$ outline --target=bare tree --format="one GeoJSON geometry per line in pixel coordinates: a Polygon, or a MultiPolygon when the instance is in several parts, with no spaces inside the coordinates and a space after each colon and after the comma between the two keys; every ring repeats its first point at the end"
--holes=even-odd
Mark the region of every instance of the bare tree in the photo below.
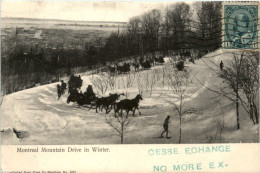
{"type": "Polygon", "coordinates": [[[143,78],[145,82],[146,93],[147,92],[149,91],[149,72],[145,72],[147,73],[144,73],[143,78]]]}
{"type": "MultiPolygon", "coordinates": [[[[259,87],[259,69],[258,64],[259,60],[259,56],[257,52],[232,52],[233,57],[230,61],[225,63],[225,68],[221,71],[217,70],[213,67],[209,66],[204,60],[204,62],[217,76],[224,80],[222,85],[218,85],[218,87],[214,89],[209,87],[202,84],[205,87],[211,91],[217,94],[217,96],[222,96],[227,98],[231,101],[235,103],[236,107],[237,129],[240,129],[239,116],[239,107],[242,105],[249,115],[251,120],[253,121],[253,124],[258,123],[258,113],[256,103],[256,97],[259,87]]],[[[220,68],[217,64],[210,60],[209,60],[215,67],[220,68]]]]}
{"type": "Polygon", "coordinates": [[[170,28],[171,30],[170,22],[170,18],[168,6],[167,6],[163,15],[164,17],[165,15],[164,20],[161,26],[162,26],[162,29],[161,29],[165,36],[162,36],[162,46],[164,53],[164,54],[168,55],[169,48],[170,42],[170,28]]]}
{"type": "Polygon", "coordinates": [[[242,55],[241,57],[242,61],[240,77],[240,87],[242,91],[242,93],[246,96],[247,102],[242,102],[241,100],[242,105],[249,114],[252,121],[257,124],[259,123],[259,116],[256,104],[257,99],[257,95],[259,88],[259,52],[245,52],[243,57],[242,55]]]}
{"type": "Polygon", "coordinates": [[[151,97],[153,90],[154,87],[156,83],[157,79],[156,75],[157,73],[157,71],[156,70],[152,70],[150,74],[150,86],[149,84],[150,88],[150,97],[151,97]]]}
{"type": "Polygon", "coordinates": [[[217,121],[217,124],[216,131],[210,133],[206,133],[205,135],[207,144],[208,143],[215,143],[219,140],[220,143],[222,139],[222,133],[225,127],[224,124],[224,117],[222,123],[221,121],[217,121]]]}
{"type": "Polygon", "coordinates": [[[168,77],[172,70],[174,70],[172,66],[172,64],[166,64],[162,69],[162,84],[161,88],[164,88],[166,83],[167,84],[169,84],[167,86],[169,91],[170,88],[169,85],[170,87],[169,78],[168,77]]]}
{"type": "Polygon", "coordinates": [[[159,33],[161,25],[161,13],[159,10],[155,9],[154,9],[142,15],[141,20],[141,27],[143,31],[143,39],[145,43],[146,49],[148,51],[152,52],[153,56],[155,52],[156,51],[158,50],[159,34],[159,33]]]}
{"type": "Polygon", "coordinates": [[[117,132],[119,137],[120,137],[121,144],[125,143],[124,142],[124,137],[127,132],[127,128],[131,121],[131,120],[130,116],[128,116],[125,114],[123,114],[122,110],[120,111],[118,116],[114,116],[110,114],[105,114],[105,122],[110,126],[117,132]]]}
{"type": "Polygon", "coordinates": [[[108,84],[107,80],[103,80],[105,79],[103,74],[99,75],[101,76],[92,76],[90,79],[95,88],[96,88],[97,92],[98,93],[105,94],[108,88],[108,84]]]}
{"type": "Polygon", "coordinates": [[[141,36],[141,19],[138,17],[134,17],[132,18],[131,18],[126,27],[127,39],[127,43],[128,51],[131,53],[137,54],[140,53],[142,45],[141,36]]]}
{"type": "Polygon", "coordinates": [[[143,73],[138,72],[137,77],[137,81],[139,94],[142,94],[143,92],[143,85],[142,80],[143,82],[142,78],[143,79],[141,74],[143,73]]]}
{"type": "Polygon", "coordinates": [[[213,61],[208,59],[208,60],[211,64],[210,66],[207,62],[203,61],[209,68],[213,73],[215,75],[224,80],[222,85],[217,85],[217,88],[209,87],[203,84],[198,80],[204,87],[217,94],[217,97],[222,96],[226,98],[235,103],[236,107],[236,109],[237,129],[240,129],[239,116],[239,109],[240,103],[245,104],[243,100],[240,95],[240,78],[242,66],[242,60],[244,55],[243,51],[242,53],[238,52],[234,52],[233,54],[232,52],[233,57],[231,61],[225,63],[225,67],[223,70],[219,70],[219,66],[214,62],[213,61]]]}
{"type": "Polygon", "coordinates": [[[189,31],[191,27],[190,20],[191,22],[192,12],[190,7],[189,4],[188,4],[181,2],[183,3],[177,3],[167,7],[166,11],[167,10],[165,18],[165,22],[167,22],[167,36],[169,36],[170,40],[170,44],[171,48],[169,49],[179,49],[185,47],[185,43],[182,41],[184,40],[186,41],[190,38],[186,36],[187,32],[188,31],[189,31]]]}
{"type": "Polygon", "coordinates": [[[105,76],[106,79],[105,80],[107,81],[109,89],[114,90],[115,90],[116,87],[117,75],[109,73],[105,76]]]}
{"type": "Polygon", "coordinates": [[[130,74],[126,74],[126,76],[123,76],[120,81],[122,82],[122,85],[125,90],[125,95],[127,99],[128,97],[128,88],[132,87],[135,79],[136,75],[135,73],[128,73],[130,74]]]}
{"type": "Polygon", "coordinates": [[[222,2],[196,2],[195,4],[197,19],[198,19],[198,23],[193,23],[198,25],[197,27],[196,25],[198,36],[199,34],[200,40],[197,40],[197,42],[201,48],[205,51],[212,51],[220,47],[221,45],[221,35],[222,31],[221,18],[221,10],[222,2]]]}
{"type": "Polygon", "coordinates": [[[145,81],[146,91],[148,92],[149,90],[150,97],[151,97],[155,83],[156,83],[156,72],[155,70],[151,70],[151,71],[145,73],[144,77],[145,81]]]}
{"type": "Polygon", "coordinates": [[[222,133],[225,127],[224,114],[224,112],[221,104],[219,100],[218,104],[219,103],[222,114],[222,121],[220,120],[217,121],[217,126],[216,131],[211,133],[212,134],[206,133],[205,135],[207,144],[208,143],[215,143],[219,138],[219,142],[222,142],[222,133]]]}
{"type": "Polygon", "coordinates": [[[173,110],[178,113],[177,114],[179,119],[180,126],[179,133],[179,143],[181,143],[182,131],[182,119],[184,115],[190,113],[194,113],[198,111],[197,109],[193,108],[187,108],[187,106],[184,101],[188,98],[191,97],[186,93],[187,89],[191,83],[191,70],[180,71],[176,70],[168,74],[168,76],[172,93],[175,95],[175,99],[177,100],[173,100],[171,103],[173,106],[173,110]]]}
{"type": "Polygon", "coordinates": [[[224,112],[221,104],[219,100],[219,104],[222,112],[222,122],[218,121],[218,125],[219,137],[221,143],[222,141],[221,142],[222,139],[222,133],[225,127],[224,112]]]}
{"type": "MultiPolygon", "coordinates": [[[[220,72],[219,77],[223,79],[230,89],[232,89],[233,93],[233,94],[235,97],[234,102],[235,100],[236,107],[237,125],[237,129],[240,129],[239,114],[239,100],[240,96],[239,95],[240,77],[241,73],[242,61],[244,53],[243,52],[240,56],[240,53],[233,53],[233,60],[228,63],[230,64],[225,66],[227,67],[220,72]]],[[[224,92],[224,90],[221,91],[224,92]]]]}
{"type": "Polygon", "coordinates": [[[136,73],[130,73],[126,75],[126,84],[127,88],[128,88],[132,87],[136,76],[136,73]]]}
{"type": "Polygon", "coordinates": [[[162,84],[161,88],[164,88],[165,84],[165,80],[166,74],[165,75],[166,72],[165,65],[162,69],[162,83],[160,84],[162,84]]]}

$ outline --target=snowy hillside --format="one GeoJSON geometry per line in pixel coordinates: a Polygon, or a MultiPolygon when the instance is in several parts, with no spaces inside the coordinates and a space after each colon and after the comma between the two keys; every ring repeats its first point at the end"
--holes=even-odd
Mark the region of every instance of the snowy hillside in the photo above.
{"type": "MultiPolygon", "coordinates": [[[[59,83],[54,83],[29,89],[11,94],[4,97],[1,107],[1,129],[5,130],[1,134],[1,140],[2,144],[116,144],[120,143],[120,139],[117,134],[105,121],[105,112],[96,113],[94,109],[90,110],[86,108],[76,106],[73,103],[67,104],[68,93],[67,92],[57,101],[56,85],[59,83]],[[25,136],[22,140],[17,138],[15,133],[13,133],[13,128],[24,132],[25,136]]],[[[253,125],[248,116],[242,108],[240,118],[241,129],[236,131],[236,122],[235,107],[233,103],[222,97],[217,97],[210,91],[201,85],[212,87],[216,85],[221,85],[222,81],[214,75],[207,65],[212,63],[208,61],[214,61],[217,65],[222,60],[224,63],[231,58],[231,54],[224,54],[220,49],[195,62],[195,64],[190,63],[186,64],[192,71],[193,81],[187,91],[189,98],[184,100],[188,106],[200,110],[196,113],[187,114],[183,117],[182,128],[182,143],[205,143],[209,142],[207,136],[214,136],[218,127],[218,122],[224,122],[224,127],[221,139],[215,142],[233,143],[244,142],[258,142],[259,134],[258,125],[253,125]]],[[[117,77],[114,88],[109,88],[105,93],[101,93],[92,83],[95,78],[100,77],[97,75],[88,75],[80,74],[83,80],[83,85],[80,89],[84,92],[87,86],[92,84],[95,92],[102,96],[112,93],[127,93],[127,97],[132,99],[142,90],[143,99],[140,103],[140,108],[141,116],[131,117],[131,122],[128,128],[124,143],[178,143],[179,123],[178,117],[174,111],[171,102],[178,102],[175,96],[172,92],[167,82],[163,81],[163,70],[169,63],[163,66],[156,66],[151,69],[129,74],[128,78],[133,78],[132,84],[127,84],[127,75],[121,75],[117,77]],[[162,138],[158,138],[163,130],[162,126],[167,114],[171,115],[169,130],[170,139],[162,138]],[[156,80],[151,92],[145,78],[153,73],[156,80]]],[[[126,99],[122,95],[120,99],[126,99]]],[[[115,114],[112,110],[110,114],[115,114]]],[[[68,78],[63,80],[67,82],[68,78]]]]}

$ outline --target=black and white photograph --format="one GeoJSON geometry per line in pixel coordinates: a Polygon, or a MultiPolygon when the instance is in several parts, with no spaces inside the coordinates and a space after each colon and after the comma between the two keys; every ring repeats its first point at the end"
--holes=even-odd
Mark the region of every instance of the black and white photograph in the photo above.
{"type": "Polygon", "coordinates": [[[225,6],[224,2],[210,1],[184,1],[126,2],[106,1],[102,2],[86,1],[13,1],[3,0],[1,6],[1,145],[72,145],[135,144],[201,144],[224,143],[259,143],[259,48],[258,41],[259,15],[258,6],[235,5],[225,6]]]}

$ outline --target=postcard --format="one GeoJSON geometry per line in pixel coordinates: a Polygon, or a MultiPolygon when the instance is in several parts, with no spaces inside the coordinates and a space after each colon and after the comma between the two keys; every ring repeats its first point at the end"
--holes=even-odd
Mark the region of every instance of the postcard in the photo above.
{"type": "Polygon", "coordinates": [[[260,172],[259,137],[259,2],[253,1],[124,1],[66,1],[2,0],[1,5],[1,127],[1,173],[71,173],[104,172],[244,172],[260,172]]]}

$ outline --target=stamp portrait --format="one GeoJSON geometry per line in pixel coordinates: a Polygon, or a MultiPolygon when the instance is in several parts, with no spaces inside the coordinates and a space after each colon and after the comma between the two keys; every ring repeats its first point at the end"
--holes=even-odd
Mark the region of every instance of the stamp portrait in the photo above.
{"type": "Polygon", "coordinates": [[[224,48],[227,49],[257,49],[258,47],[258,35],[257,31],[258,21],[257,17],[258,15],[258,6],[256,5],[224,5],[224,48]]]}

